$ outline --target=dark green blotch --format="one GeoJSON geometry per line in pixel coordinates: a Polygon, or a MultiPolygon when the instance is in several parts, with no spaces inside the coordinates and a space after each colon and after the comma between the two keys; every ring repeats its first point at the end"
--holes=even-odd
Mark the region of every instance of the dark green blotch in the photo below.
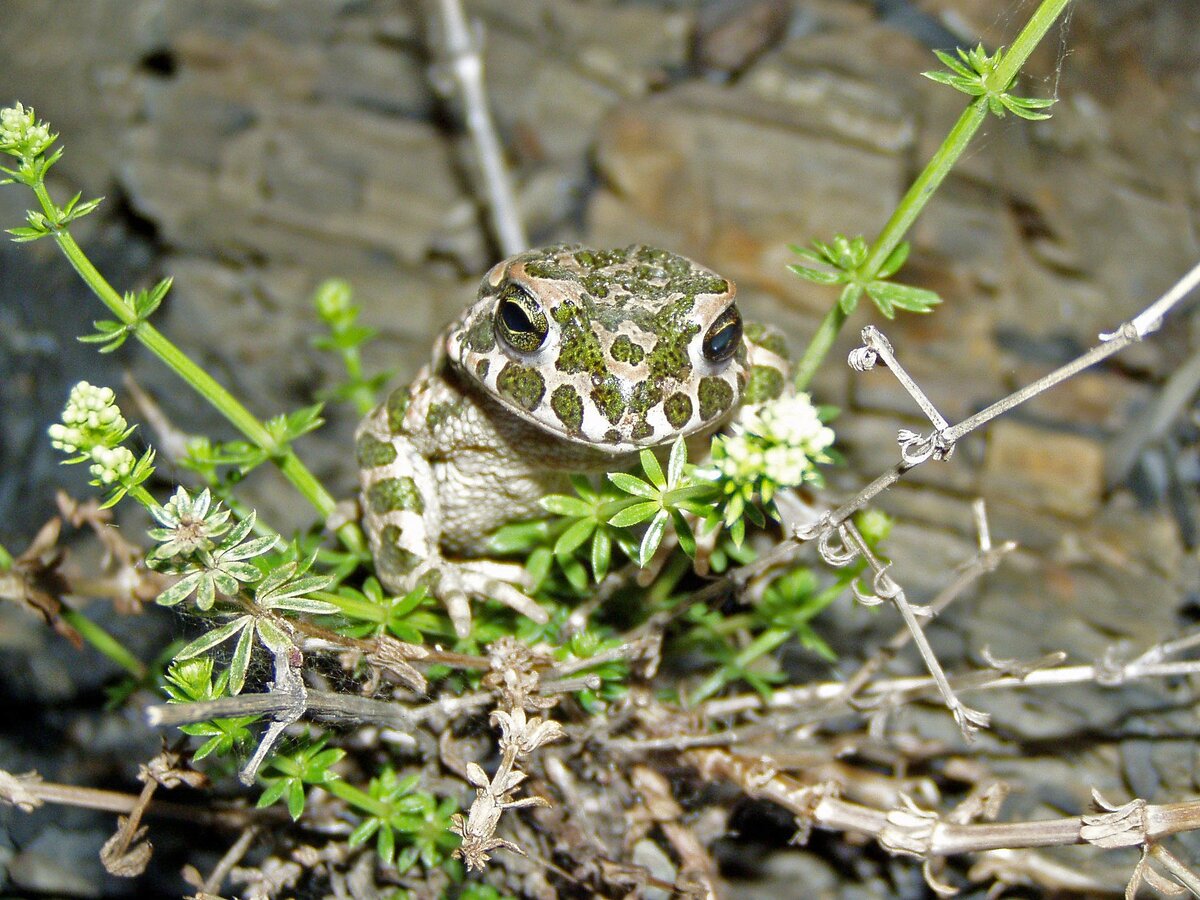
{"type": "Polygon", "coordinates": [[[426,418],[426,424],[429,429],[435,429],[448,420],[459,416],[462,411],[462,402],[432,402],[429,406],[426,418]]]}
{"type": "Polygon", "coordinates": [[[496,343],[493,325],[491,316],[481,314],[472,324],[466,335],[466,342],[470,349],[476,352],[489,352],[494,349],[496,343]]]}
{"type": "Polygon", "coordinates": [[[608,280],[605,276],[599,275],[589,275],[584,277],[582,282],[584,286],[594,297],[605,298],[609,294],[608,280]]]}
{"type": "Polygon", "coordinates": [[[610,349],[610,354],[614,360],[633,365],[640,363],[645,356],[645,351],[641,346],[635,343],[626,335],[619,335],[613,342],[610,349]]]}
{"type": "Polygon", "coordinates": [[[677,429],[682,428],[691,418],[693,406],[691,400],[687,395],[678,392],[668,397],[664,402],[664,413],[671,426],[677,429]]]}
{"type": "Polygon", "coordinates": [[[386,572],[393,572],[401,574],[406,574],[414,570],[421,561],[420,557],[399,545],[401,531],[399,527],[392,525],[388,525],[382,530],[379,552],[380,568],[386,572]]]}
{"type": "Polygon", "coordinates": [[[396,459],[397,451],[391,443],[379,440],[369,434],[365,434],[356,442],[356,455],[359,466],[366,468],[370,468],[389,464],[396,459]]]}
{"type": "Polygon", "coordinates": [[[747,385],[743,395],[743,402],[750,405],[757,404],[780,397],[784,388],[784,377],[782,372],[775,367],[758,365],[751,368],[747,385]]]}
{"type": "Polygon", "coordinates": [[[389,430],[395,433],[401,432],[404,418],[409,402],[409,387],[403,387],[397,389],[390,394],[386,402],[389,430]]]}
{"type": "Polygon", "coordinates": [[[497,380],[497,387],[501,394],[523,409],[531,411],[539,405],[545,393],[545,383],[543,377],[536,369],[509,361],[501,371],[497,380]]]}
{"type": "Polygon", "coordinates": [[[624,438],[620,431],[617,429],[613,428],[606,431],[604,438],[607,443],[614,444],[623,442],[624,438]]]}
{"type": "Polygon", "coordinates": [[[786,361],[790,359],[785,339],[781,333],[761,323],[745,323],[745,336],[748,341],[780,357],[786,361]]]}
{"type": "Polygon", "coordinates": [[[368,490],[368,503],[373,513],[380,514],[392,511],[408,510],[419,514],[424,512],[423,498],[413,479],[406,476],[384,479],[373,484],[368,490]]]}
{"type": "Polygon", "coordinates": [[[560,325],[560,350],[555,365],[561,372],[572,373],[585,372],[594,376],[604,376],[607,372],[604,355],[597,336],[587,324],[583,311],[570,302],[561,304],[552,314],[560,325]]]}
{"type": "Polygon", "coordinates": [[[646,413],[663,398],[663,389],[661,383],[651,379],[647,379],[635,385],[630,398],[630,408],[644,418],[646,413]]]}
{"type": "Polygon", "coordinates": [[[729,409],[733,401],[733,390],[730,385],[720,378],[710,376],[701,379],[698,388],[701,418],[706,421],[711,419],[729,409]]]}
{"type": "Polygon", "coordinates": [[[653,428],[644,418],[635,423],[630,434],[635,441],[649,437],[653,434],[653,428]]]}
{"type": "Polygon", "coordinates": [[[476,375],[481,380],[485,379],[490,368],[490,360],[486,359],[480,359],[476,365],[476,375]]]}
{"type": "Polygon", "coordinates": [[[542,259],[525,263],[525,272],[534,277],[542,279],[567,280],[576,282],[577,278],[574,273],[556,261],[549,259],[542,259]]]}
{"type": "Polygon", "coordinates": [[[596,385],[591,393],[591,397],[596,406],[610,423],[617,424],[625,410],[625,401],[620,392],[616,378],[610,377],[596,385]]]}
{"type": "Polygon", "coordinates": [[[551,399],[551,408],[565,427],[571,432],[576,433],[580,430],[584,413],[582,401],[577,391],[569,385],[561,385],[554,390],[551,399]]]}

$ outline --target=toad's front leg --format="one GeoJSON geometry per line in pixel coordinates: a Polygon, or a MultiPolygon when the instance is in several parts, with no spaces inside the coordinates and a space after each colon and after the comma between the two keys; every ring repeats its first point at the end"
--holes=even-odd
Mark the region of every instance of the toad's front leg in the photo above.
{"type": "Polygon", "coordinates": [[[391,591],[404,594],[423,584],[444,603],[457,635],[465,638],[471,630],[471,599],[494,599],[543,624],[548,614],[521,589],[527,586],[522,567],[488,560],[447,560],[441,555],[440,540],[443,519],[438,485],[429,462],[396,416],[399,404],[389,400],[364,419],[356,434],[363,518],[379,580],[391,591]]]}

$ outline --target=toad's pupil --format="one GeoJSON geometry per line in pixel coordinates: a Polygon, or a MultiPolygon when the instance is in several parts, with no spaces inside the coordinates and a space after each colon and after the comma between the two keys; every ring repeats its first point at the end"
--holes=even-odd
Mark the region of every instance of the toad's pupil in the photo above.
{"type": "Polygon", "coordinates": [[[509,300],[504,302],[501,308],[501,316],[504,324],[512,333],[528,333],[533,331],[533,324],[526,310],[517,302],[509,300]]]}

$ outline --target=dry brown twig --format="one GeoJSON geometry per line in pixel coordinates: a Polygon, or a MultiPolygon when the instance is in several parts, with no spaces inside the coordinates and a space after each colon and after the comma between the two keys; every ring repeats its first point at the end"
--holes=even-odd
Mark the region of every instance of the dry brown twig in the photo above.
{"type": "Polygon", "coordinates": [[[452,818],[452,829],[464,840],[455,855],[465,860],[469,869],[482,869],[489,860],[489,852],[500,848],[523,854],[519,845],[494,835],[504,810],[549,805],[549,801],[539,796],[515,799],[512,794],[528,776],[518,768],[522,760],[543,745],[565,738],[561,723],[541,715],[527,716],[526,708],[542,711],[550,709],[558,701],[537,696],[539,677],[532,652],[513,638],[500,638],[489,649],[493,662],[492,670],[484,679],[485,686],[491,687],[499,694],[500,702],[489,718],[503,731],[500,740],[501,761],[495,773],[489,777],[478,763],[468,762],[466,768],[468,781],[476,788],[476,796],[466,817],[456,813],[452,818]]]}
{"type": "Polygon", "coordinates": [[[460,0],[438,0],[439,13],[434,24],[441,29],[441,49],[443,60],[432,81],[447,98],[457,93],[462,103],[464,119],[482,177],[494,233],[504,256],[511,256],[528,248],[528,242],[499,139],[489,110],[483,76],[483,63],[479,48],[480,41],[472,34],[460,0]]]}

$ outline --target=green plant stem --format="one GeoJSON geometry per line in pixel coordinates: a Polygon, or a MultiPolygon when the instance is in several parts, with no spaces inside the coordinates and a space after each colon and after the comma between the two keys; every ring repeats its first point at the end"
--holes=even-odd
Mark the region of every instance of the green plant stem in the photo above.
{"type": "Polygon", "coordinates": [[[129,673],[136,679],[144,679],[147,673],[146,666],[141,662],[114,637],[79,611],[63,606],[60,613],[61,618],[78,632],[88,644],[129,673]]]}
{"type": "Polygon", "coordinates": [[[157,501],[145,488],[140,485],[135,485],[126,489],[128,494],[138,501],[149,511],[161,508],[157,501]]]}
{"type": "MultiPolygon", "coordinates": [[[[290,447],[281,448],[264,425],[229,392],[152,325],[139,319],[124,299],[97,270],[67,230],[59,229],[54,232],[56,242],[73,267],[87,285],[120,321],[128,326],[135,337],[215,408],[249,440],[267,452],[283,474],[312,505],[324,519],[334,512],[336,502],[290,447]]],[[[348,548],[358,554],[366,551],[358,525],[346,524],[337,532],[348,548]]],[[[39,183],[33,189],[48,216],[54,207],[44,185],[39,183]]]]}
{"type": "MultiPolygon", "coordinates": [[[[986,94],[971,101],[929,162],[910,187],[870,248],[867,256],[857,273],[856,281],[863,283],[874,279],[880,268],[907,232],[968,145],[988,114],[988,99],[986,94]]],[[[998,93],[1008,89],[1022,66],[1071,0],[1042,0],[989,79],[989,89],[998,93]]],[[[835,301],[832,309],[826,314],[796,367],[795,383],[798,390],[806,389],[828,353],[848,316],[835,301]]]]}

